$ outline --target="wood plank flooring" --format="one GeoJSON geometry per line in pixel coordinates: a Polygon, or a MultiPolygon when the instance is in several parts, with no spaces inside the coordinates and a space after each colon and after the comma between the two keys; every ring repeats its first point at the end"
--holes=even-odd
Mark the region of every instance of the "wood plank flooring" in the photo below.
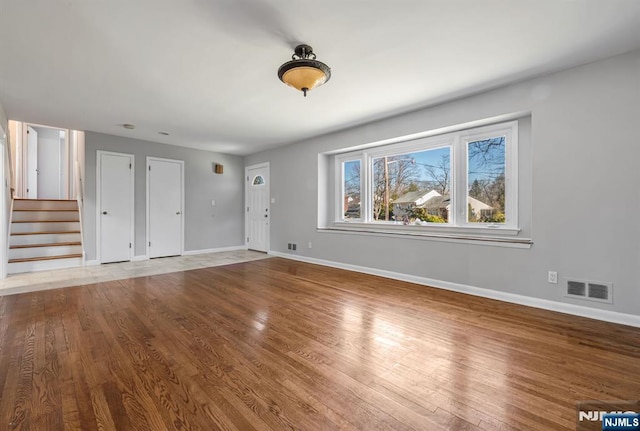
{"type": "Polygon", "coordinates": [[[576,430],[576,402],[582,400],[627,400],[640,398],[640,329],[606,323],[458,294],[383,278],[274,258],[238,264],[10,296],[0,297],[0,430],[312,430],[576,430]]]}

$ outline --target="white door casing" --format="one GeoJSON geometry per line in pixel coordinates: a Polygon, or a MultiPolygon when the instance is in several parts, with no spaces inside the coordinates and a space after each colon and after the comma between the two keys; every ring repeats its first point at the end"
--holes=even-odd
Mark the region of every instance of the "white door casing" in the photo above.
{"type": "Polygon", "coordinates": [[[97,231],[97,258],[100,263],[106,263],[132,260],[134,237],[134,156],[130,154],[116,153],[101,151],[97,151],[97,231]]]}
{"type": "Polygon", "coordinates": [[[266,252],[269,250],[270,230],[269,228],[271,215],[270,206],[270,178],[269,174],[270,170],[269,163],[265,163],[257,165],[251,166],[245,168],[245,208],[246,206],[245,219],[246,245],[249,249],[266,252]]]}
{"type": "Polygon", "coordinates": [[[182,255],[184,246],[184,161],[147,157],[147,254],[149,258],[182,255]]]}
{"type": "Polygon", "coordinates": [[[26,195],[28,199],[37,199],[38,195],[38,138],[37,131],[28,125],[27,130],[27,161],[26,159],[27,167],[27,176],[26,195]]]}

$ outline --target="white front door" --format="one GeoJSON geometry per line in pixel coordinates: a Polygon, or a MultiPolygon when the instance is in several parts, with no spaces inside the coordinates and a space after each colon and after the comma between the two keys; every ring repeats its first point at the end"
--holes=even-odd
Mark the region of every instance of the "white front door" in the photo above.
{"type": "Polygon", "coordinates": [[[245,177],[246,182],[245,186],[246,218],[245,226],[246,232],[246,244],[249,249],[267,252],[269,249],[269,223],[271,215],[270,212],[270,192],[269,163],[245,167],[245,177]]]}
{"type": "Polygon", "coordinates": [[[38,135],[36,130],[29,126],[27,128],[27,183],[26,192],[28,199],[38,199],[38,135]]]}
{"type": "Polygon", "coordinates": [[[181,255],[183,250],[183,195],[184,187],[183,172],[184,162],[177,160],[162,159],[147,157],[147,198],[148,254],[150,258],[181,255]]]}
{"type": "Polygon", "coordinates": [[[99,262],[104,263],[130,261],[132,257],[133,238],[134,178],[134,155],[98,151],[97,175],[98,193],[97,206],[99,250],[99,262]]]}

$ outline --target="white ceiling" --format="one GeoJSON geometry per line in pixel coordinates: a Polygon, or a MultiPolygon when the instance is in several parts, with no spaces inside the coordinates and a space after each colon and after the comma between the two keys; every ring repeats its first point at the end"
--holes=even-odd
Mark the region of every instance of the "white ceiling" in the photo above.
{"type": "Polygon", "coordinates": [[[511,82],[640,48],[640,0],[621,0],[269,0],[0,0],[0,101],[11,119],[66,128],[72,128],[243,155],[403,112],[511,82]],[[276,69],[291,57],[294,46],[300,42],[311,44],[319,59],[333,68],[331,81],[309,93],[308,98],[279,82],[276,69]],[[134,131],[122,129],[123,122],[137,125],[134,131]],[[170,137],[158,135],[158,131],[170,132],[170,137]]]}

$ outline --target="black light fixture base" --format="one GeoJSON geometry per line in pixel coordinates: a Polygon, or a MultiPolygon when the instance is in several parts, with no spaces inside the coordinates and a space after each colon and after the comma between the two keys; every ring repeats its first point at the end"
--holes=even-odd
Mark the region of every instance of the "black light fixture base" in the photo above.
{"type": "Polygon", "coordinates": [[[297,59],[295,58],[302,59],[309,59],[307,58],[315,59],[316,57],[311,46],[305,44],[301,44],[296,46],[294,50],[294,54],[292,57],[293,60],[297,59]]]}

